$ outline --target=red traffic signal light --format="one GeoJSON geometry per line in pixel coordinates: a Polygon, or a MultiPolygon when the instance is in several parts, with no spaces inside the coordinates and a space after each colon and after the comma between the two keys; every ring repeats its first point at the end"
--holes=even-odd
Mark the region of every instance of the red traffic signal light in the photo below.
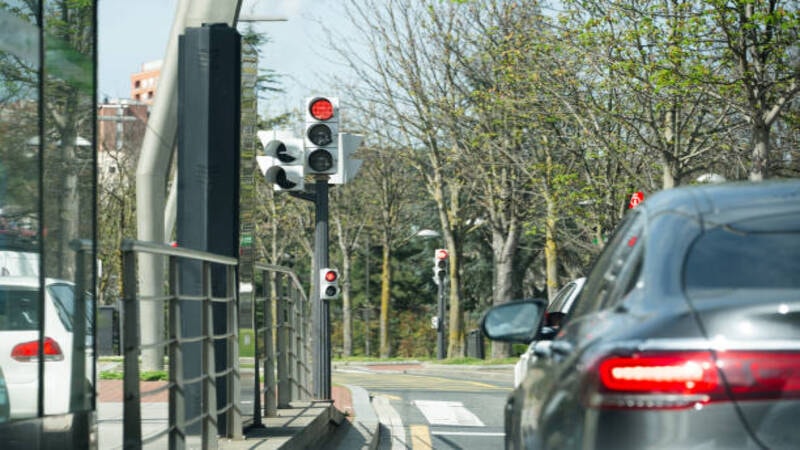
{"type": "Polygon", "coordinates": [[[329,270],[324,273],[324,277],[325,281],[330,282],[335,282],[338,278],[338,273],[334,270],[329,270]]]}
{"type": "Polygon", "coordinates": [[[338,282],[338,272],[336,269],[328,268],[324,268],[320,270],[320,280],[319,297],[323,300],[337,298],[340,292],[338,282]]]}
{"type": "Polygon", "coordinates": [[[438,260],[446,260],[448,256],[448,253],[446,249],[436,249],[435,252],[435,258],[438,260]]]}
{"type": "Polygon", "coordinates": [[[334,106],[331,100],[323,97],[319,97],[309,101],[309,113],[314,119],[322,121],[330,120],[334,115],[334,106]]]}

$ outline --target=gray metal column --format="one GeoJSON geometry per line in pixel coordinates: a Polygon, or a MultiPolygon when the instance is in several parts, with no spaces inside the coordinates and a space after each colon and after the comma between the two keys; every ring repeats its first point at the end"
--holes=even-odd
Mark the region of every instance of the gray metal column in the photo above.
{"type": "Polygon", "coordinates": [[[331,368],[330,361],[331,357],[330,334],[330,314],[328,301],[321,301],[319,291],[320,283],[319,274],[321,269],[329,266],[328,246],[329,242],[328,211],[328,195],[329,189],[327,176],[320,176],[316,178],[315,189],[315,209],[316,213],[315,226],[315,255],[312,292],[311,298],[313,311],[312,316],[315,340],[314,349],[314,394],[317,399],[331,399],[331,368]]]}
{"type": "MultiPolygon", "coordinates": [[[[235,29],[225,24],[207,24],[198,28],[187,28],[179,43],[179,90],[177,242],[180,247],[236,258],[239,252],[239,181],[241,35],[235,29]]],[[[200,319],[206,311],[193,301],[185,301],[181,303],[182,331],[186,337],[199,336],[206,323],[200,319]]],[[[201,284],[200,265],[195,261],[181,261],[180,294],[197,295],[201,284]]],[[[194,379],[205,369],[189,363],[200,361],[201,346],[189,341],[184,347],[184,379],[194,379]]],[[[214,265],[208,269],[214,281],[210,286],[209,296],[222,299],[230,291],[225,267],[214,265]]],[[[213,303],[210,334],[223,337],[228,331],[228,306],[223,303],[213,303]]],[[[202,396],[197,384],[188,384],[185,391],[187,421],[197,416],[201,409],[202,396]]],[[[224,337],[213,341],[215,358],[212,372],[225,372],[228,364],[228,345],[224,337]]],[[[234,377],[230,375],[217,380],[215,404],[226,405],[229,401],[226,384],[234,377]]],[[[215,419],[221,435],[230,435],[225,416],[215,419]]],[[[198,430],[191,426],[189,432],[193,434],[198,430]]]]}
{"type": "MultiPolygon", "coordinates": [[[[136,172],[137,232],[138,240],[146,242],[166,242],[172,235],[172,223],[165,223],[166,193],[172,157],[177,135],[178,57],[178,38],[188,26],[200,26],[204,23],[226,23],[234,26],[243,0],[179,0],[169,37],[159,79],[158,92],[150,112],[136,172]]],[[[140,294],[144,297],[157,297],[162,294],[163,280],[163,256],[147,254],[139,257],[140,294]]],[[[141,335],[144,342],[154,342],[160,339],[164,327],[162,302],[147,302],[142,305],[141,335]]],[[[142,365],[145,370],[161,370],[163,362],[163,350],[158,346],[142,350],[142,365]]]]}

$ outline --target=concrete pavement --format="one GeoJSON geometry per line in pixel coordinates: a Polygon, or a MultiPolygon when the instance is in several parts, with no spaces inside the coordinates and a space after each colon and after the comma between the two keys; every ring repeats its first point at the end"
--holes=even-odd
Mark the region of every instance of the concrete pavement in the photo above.
{"type": "MultiPolygon", "coordinates": [[[[218,448],[224,450],[239,450],[250,449],[273,450],[317,449],[334,450],[340,449],[371,450],[378,446],[379,424],[372,408],[368,393],[363,389],[356,386],[333,386],[331,401],[294,402],[287,408],[278,409],[276,417],[263,417],[261,427],[245,426],[244,439],[233,440],[220,437],[217,442],[218,448]]],[[[123,423],[122,380],[99,380],[98,385],[97,419],[98,427],[98,449],[123,449],[123,423]]],[[[148,448],[167,448],[168,441],[165,435],[149,441],[148,437],[166,430],[168,422],[168,404],[166,400],[166,390],[146,397],[145,392],[156,390],[166,382],[141,382],[142,401],[141,414],[142,435],[148,448]]],[[[200,438],[190,436],[187,440],[187,448],[201,448],[200,438]]]]}
{"type": "MultiPolygon", "coordinates": [[[[373,450],[377,448],[380,438],[380,423],[375,412],[368,391],[358,386],[349,385],[343,386],[333,385],[331,401],[297,402],[291,403],[289,408],[280,408],[276,417],[263,418],[261,427],[245,427],[244,438],[239,440],[220,438],[217,442],[219,448],[225,450],[259,449],[264,450],[289,450],[302,449],[325,450],[373,450]]],[[[411,361],[399,363],[333,363],[332,370],[362,370],[372,372],[396,372],[436,376],[453,376],[455,370],[462,372],[470,371],[480,373],[480,377],[513,382],[513,365],[485,366],[456,366],[411,361]]],[[[98,440],[100,450],[122,448],[122,380],[100,380],[98,384],[98,440]]],[[[167,402],[166,391],[145,398],[144,393],[155,390],[166,382],[143,382],[141,388],[143,394],[142,411],[142,434],[144,438],[167,427],[167,402]]],[[[167,448],[166,436],[145,445],[150,448],[167,448]]],[[[199,438],[187,439],[187,448],[200,448],[199,438]]],[[[252,417],[244,417],[245,423],[252,422],[252,417]]]]}

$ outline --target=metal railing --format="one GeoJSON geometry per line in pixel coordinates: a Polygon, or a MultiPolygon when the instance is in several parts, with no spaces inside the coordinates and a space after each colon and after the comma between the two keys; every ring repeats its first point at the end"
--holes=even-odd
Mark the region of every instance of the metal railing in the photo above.
{"type": "Polygon", "coordinates": [[[272,417],[277,416],[277,409],[289,407],[293,400],[306,400],[311,398],[311,371],[307,362],[310,354],[309,302],[301,284],[294,272],[284,267],[255,263],[255,277],[264,287],[262,293],[254,297],[255,387],[256,396],[254,403],[253,425],[258,426],[262,425],[261,416],[272,417]],[[264,374],[263,386],[260,380],[260,373],[264,374]]]}
{"type": "MultiPolygon", "coordinates": [[[[121,313],[123,365],[123,448],[139,448],[167,437],[170,449],[186,449],[189,430],[199,428],[202,448],[215,448],[220,429],[225,438],[237,439],[242,437],[241,379],[239,347],[239,299],[237,272],[238,259],[166,245],[125,239],[122,244],[123,296],[121,313]],[[138,291],[137,258],[142,253],[166,257],[168,271],[164,296],[144,296],[138,291]],[[142,350],[160,346],[167,348],[168,382],[161,387],[140,393],[140,375],[139,357],[142,350]],[[164,340],[141,343],[140,328],[140,305],[145,302],[164,302],[167,319],[164,340]],[[165,428],[142,436],[142,398],[168,391],[168,420],[165,428]],[[201,332],[197,335],[183,336],[181,314],[188,304],[200,304],[201,332]],[[180,278],[182,264],[200,264],[200,294],[187,294],[180,278]],[[201,345],[201,369],[198,377],[184,378],[185,348],[187,344],[201,345]],[[196,388],[199,383],[201,392],[200,413],[194,417],[186,417],[188,403],[185,395],[189,386],[196,388]],[[224,369],[215,368],[215,343],[225,342],[226,348],[224,369]],[[226,305],[224,332],[216,325],[214,312],[217,305],[226,305]],[[216,391],[223,376],[227,403],[218,406],[216,391]],[[225,295],[212,295],[222,283],[225,295]]],[[[252,426],[263,426],[262,417],[276,417],[278,409],[289,407],[292,401],[311,399],[310,340],[310,306],[302,285],[294,272],[285,267],[255,263],[255,283],[263,288],[253,296],[252,318],[255,355],[253,397],[253,409],[252,426]]],[[[196,433],[192,432],[191,446],[195,445],[196,433]]]]}
{"type": "Polygon", "coordinates": [[[218,429],[218,416],[224,417],[227,437],[240,439],[242,431],[239,398],[238,315],[236,267],[238,263],[237,259],[198,251],[126,239],[122,244],[123,266],[123,296],[122,309],[124,370],[123,393],[123,444],[125,448],[138,448],[167,436],[170,449],[186,447],[187,429],[200,425],[200,435],[203,448],[215,447],[218,429]],[[142,253],[158,255],[168,258],[167,295],[146,297],[139,295],[137,279],[137,255],[142,253]],[[169,368],[169,380],[165,386],[144,393],[140,392],[140,378],[139,357],[141,350],[164,345],[167,349],[169,368]],[[166,302],[167,324],[166,339],[144,343],[140,342],[140,302],[166,302]],[[142,437],[141,397],[157,394],[165,390],[169,393],[167,429],[142,437]],[[201,306],[201,330],[198,336],[182,336],[181,305],[190,302],[198,302],[201,306]],[[200,277],[201,290],[199,294],[188,295],[183,292],[179,276],[181,264],[192,262],[201,264],[200,277]],[[184,355],[186,344],[198,343],[201,347],[200,376],[184,380],[184,355]],[[184,395],[188,387],[199,383],[201,395],[200,413],[194,417],[185,418],[186,406],[184,395]],[[214,304],[225,305],[227,313],[224,333],[214,333],[214,304]],[[215,343],[219,339],[227,344],[225,368],[219,372],[215,368],[215,343]],[[226,377],[227,404],[217,405],[217,379],[226,377]],[[225,285],[225,296],[215,297],[212,293],[212,286],[221,284],[225,285]],[[224,267],[222,280],[211,267],[224,267]]]}

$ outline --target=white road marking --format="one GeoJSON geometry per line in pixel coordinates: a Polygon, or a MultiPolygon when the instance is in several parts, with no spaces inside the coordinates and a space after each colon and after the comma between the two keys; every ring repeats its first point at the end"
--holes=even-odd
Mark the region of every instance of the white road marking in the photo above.
{"type": "Polygon", "coordinates": [[[472,432],[450,431],[439,431],[431,430],[430,433],[432,435],[446,435],[469,436],[489,436],[493,437],[498,436],[505,436],[505,433],[499,432],[472,432]]]}
{"type": "Polygon", "coordinates": [[[461,402],[445,401],[417,400],[413,402],[426,418],[431,425],[459,426],[472,427],[482,427],[486,425],[474,414],[467,409],[461,402]]]}

